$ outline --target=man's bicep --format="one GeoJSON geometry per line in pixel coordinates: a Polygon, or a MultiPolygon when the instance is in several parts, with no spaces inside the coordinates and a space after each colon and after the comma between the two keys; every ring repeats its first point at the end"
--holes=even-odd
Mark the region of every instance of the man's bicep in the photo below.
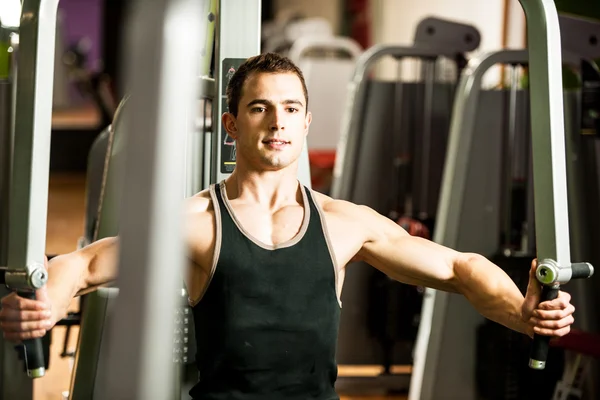
{"type": "Polygon", "coordinates": [[[366,262],[385,273],[393,279],[410,284],[421,285],[447,291],[455,291],[453,267],[454,261],[459,253],[455,251],[425,239],[410,235],[399,225],[384,216],[368,213],[364,218],[365,229],[371,230],[370,239],[365,242],[358,255],[366,262]]]}
{"type": "Polygon", "coordinates": [[[113,281],[116,279],[118,273],[119,237],[107,237],[99,240],[81,249],[81,256],[88,260],[87,275],[85,281],[87,287],[92,287],[104,285],[113,281]]]}

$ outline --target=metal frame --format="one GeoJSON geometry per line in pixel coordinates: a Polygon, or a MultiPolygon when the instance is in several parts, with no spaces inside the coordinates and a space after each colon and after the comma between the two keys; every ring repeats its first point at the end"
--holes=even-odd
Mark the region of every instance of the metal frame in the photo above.
{"type": "MultiPolygon", "coordinates": [[[[12,170],[12,159],[14,111],[16,69],[14,65],[1,67],[9,70],[0,71],[0,75],[8,72],[7,76],[0,79],[0,207],[0,266],[7,264],[8,241],[8,227],[9,205],[10,182],[12,170]]],[[[0,388],[4,387],[3,381],[12,379],[14,374],[10,371],[18,361],[11,343],[0,339],[0,388]]],[[[16,30],[0,25],[0,41],[11,41],[10,34],[16,30]]],[[[24,387],[21,395],[27,398],[32,396],[31,384],[22,378],[22,374],[17,376],[23,380],[24,387]]],[[[0,389],[0,399],[7,399],[10,395],[7,390],[0,389]]],[[[8,295],[8,290],[0,286],[0,296],[8,295]]],[[[13,393],[17,389],[10,389],[13,393]]]]}
{"type": "MultiPolygon", "coordinates": [[[[433,64],[438,58],[444,57],[456,61],[459,71],[463,68],[462,62],[465,51],[472,50],[478,46],[479,36],[474,28],[464,25],[433,19],[425,19],[420,23],[415,35],[415,44],[409,47],[382,45],[375,45],[364,52],[357,61],[354,73],[348,85],[348,94],[346,100],[346,109],[342,123],[341,135],[338,143],[331,196],[335,198],[353,201],[357,190],[355,180],[357,174],[359,150],[363,142],[369,140],[362,121],[367,100],[368,84],[367,76],[372,66],[383,57],[391,57],[400,61],[404,58],[418,58],[427,63],[433,64]],[[455,41],[450,45],[447,40],[448,33],[452,33],[455,41]],[[437,32],[434,37],[426,32],[437,32]]],[[[408,377],[397,376],[389,377],[383,376],[376,379],[362,380],[361,385],[371,385],[396,389],[400,387],[408,388],[408,377]]],[[[401,98],[402,88],[395,87],[396,98],[401,98]]],[[[347,385],[357,378],[344,378],[343,386],[347,385]]],[[[433,86],[425,83],[427,92],[430,96],[433,86]]],[[[429,77],[435,72],[432,66],[429,70],[429,77]]],[[[343,385],[338,378],[338,386],[343,385]]]]}
{"type": "MultiPolygon", "coordinates": [[[[50,140],[55,38],[55,31],[58,0],[23,0],[19,36],[21,50],[19,54],[15,105],[12,177],[10,187],[7,265],[5,277],[7,283],[12,289],[29,292],[46,284],[47,275],[44,266],[49,170],[50,140]]],[[[2,385],[2,398],[10,399],[17,398],[27,399],[32,397],[32,383],[16,365],[22,365],[17,359],[16,354],[7,343],[3,343],[1,387],[2,385]]],[[[36,361],[36,365],[28,364],[27,371],[29,376],[36,378],[45,375],[41,340],[25,341],[28,353],[26,359],[30,362],[36,361]]]]}
{"type": "Polygon", "coordinates": [[[362,112],[365,108],[367,83],[365,78],[368,71],[376,61],[385,56],[391,56],[397,59],[408,58],[419,58],[425,60],[435,60],[440,57],[447,57],[453,59],[469,51],[474,51],[480,44],[480,33],[472,26],[451,21],[430,17],[422,20],[416,28],[413,46],[409,47],[382,45],[376,45],[368,49],[358,58],[355,71],[348,87],[348,94],[346,100],[346,107],[347,111],[344,116],[334,167],[331,195],[335,198],[348,200],[354,190],[352,181],[356,175],[356,154],[364,133],[360,124],[362,112]]]}
{"type": "MultiPolygon", "coordinates": [[[[82,297],[80,330],[69,390],[69,400],[90,400],[94,398],[100,361],[98,356],[102,350],[102,339],[107,336],[107,316],[118,295],[119,289],[112,288],[100,288],[82,297]]],[[[115,113],[112,124],[108,128],[108,133],[106,139],[106,151],[103,155],[103,160],[99,199],[95,210],[89,210],[93,213],[89,218],[93,220],[93,224],[90,228],[90,237],[85,238],[92,242],[104,238],[118,235],[119,229],[119,213],[120,195],[123,191],[123,178],[119,175],[123,172],[125,137],[126,125],[124,115],[124,109],[128,102],[128,98],[124,98],[120,103],[115,113]]],[[[92,179],[96,166],[88,164],[88,179],[92,179]]],[[[94,159],[95,154],[90,154],[90,161],[94,159]]],[[[91,153],[96,149],[92,148],[91,153]]]]}
{"type": "MultiPolygon", "coordinates": [[[[12,170],[13,125],[14,107],[16,70],[12,64],[11,66],[7,58],[7,65],[0,65],[0,266],[6,265],[8,232],[8,221],[9,209],[8,211],[9,186],[12,170]]],[[[0,51],[5,51],[4,46],[11,48],[11,37],[16,28],[2,25],[2,21],[0,19],[0,51]]]]}
{"type": "MultiPolygon", "coordinates": [[[[487,54],[470,60],[457,87],[448,142],[447,154],[445,163],[433,241],[451,248],[457,248],[462,207],[470,158],[461,156],[470,153],[473,140],[479,93],[483,77],[490,68],[500,63],[509,64],[527,63],[529,53],[525,50],[514,50],[487,54]]],[[[436,377],[438,361],[440,354],[449,293],[426,288],[415,350],[415,357],[409,393],[409,400],[418,400],[435,399],[436,377]]],[[[472,364],[459,363],[453,373],[472,377],[472,364]]],[[[469,391],[465,390],[460,392],[466,399],[470,398],[469,391]]]]}
{"type": "MultiPolygon", "coordinates": [[[[7,260],[8,242],[8,227],[9,207],[8,200],[11,171],[12,152],[13,90],[13,83],[12,79],[0,79],[0,265],[6,265],[7,260]]],[[[0,339],[0,388],[4,387],[3,382],[6,380],[11,379],[10,370],[17,362],[17,357],[10,343],[0,339]]],[[[8,398],[8,394],[0,389],[0,398],[4,399],[8,398]]],[[[4,288],[0,287],[0,296],[4,296],[7,292],[4,288]]]]}
{"type": "MultiPolygon", "coordinates": [[[[456,248],[460,229],[460,220],[467,175],[469,159],[460,155],[469,154],[473,140],[478,98],[483,77],[490,68],[499,63],[525,63],[529,57],[526,50],[517,50],[487,54],[470,60],[457,87],[448,142],[447,154],[445,163],[433,241],[448,247],[456,248]]],[[[421,400],[437,398],[435,393],[437,368],[440,352],[449,293],[426,288],[421,315],[421,320],[417,337],[414,362],[408,399],[421,400]]],[[[453,372],[461,375],[472,376],[472,365],[464,365],[460,363],[453,372]]],[[[466,389],[460,393],[468,399],[470,395],[466,389]]]]}
{"type": "MultiPolygon", "coordinates": [[[[529,59],[528,50],[509,50],[488,54],[472,59],[466,69],[457,89],[445,167],[436,222],[436,229],[433,240],[445,246],[456,248],[461,227],[460,221],[469,164],[468,158],[460,155],[469,154],[473,140],[479,93],[483,77],[490,68],[498,64],[527,64],[529,59]]],[[[438,360],[445,317],[450,294],[440,291],[427,289],[423,304],[423,308],[417,343],[416,357],[411,385],[411,399],[421,399],[436,398],[431,392],[435,387],[435,370],[438,360]]],[[[576,66],[581,58],[571,53],[564,53],[565,62],[576,66]]],[[[463,371],[464,376],[472,376],[471,365],[460,364],[454,372],[465,368],[469,371],[463,371]]],[[[562,206],[566,207],[566,201],[562,206]]]]}
{"type": "Polygon", "coordinates": [[[200,113],[196,127],[196,129],[190,136],[186,145],[187,150],[186,155],[188,162],[186,181],[186,187],[184,193],[186,197],[191,196],[203,189],[210,180],[210,152],[212,149],[210,145],[210,140],[212,125],[212,115],[208,112],[212,109],[213,101],[215,97],[216,84],[214,79],[210,77],[213,54],[213,48],[216,31],[217,10],[218,0],[209,0],[209,4],[205,5],[206,9],[204,16],[208,21],[208,25],[207,34],[201,50],[201,62],[198,70],[200,90],[204,97],[198,100],[203,109],[197,108],[200,113]]]}
{"type": "Polygon", "coordinates": [[[537,255],[539,260],[552,259],[562,266],[570,268],[569,222],[568,224],[565,148],[561,43],[559,22],[556,7],[552,0],[520,0],[526,15],[528,44],[530,55],[531,116],[534,180],[534,195],[537,255]]]}
{"type": "Polygon", "coordinates": [[[127,36],[126,68],[133,95],[129,101],[128,129],[123,200],[121,209],[119,295],[109,322],[106,352],[105,374],[99,385],[104,390],[100,398],[113,399],[172,398],[174,374],[172,347],[174,336],[174,320],[172,314],[177,305],[184,269],[184,247],[182,235],[182,190],[184,186],[184,151],[186,138],[193,126],[194,102],[199,97],[196,75],[205,23],[200,2],[193,0],[155,0],[150,8],[145,0],[137,0],[131,10],[127,36]]]}
{"type": "Polygon", "coordinates": [[[74,367],[71,377],[69,393],[69,400],[77,399],[88,400],[94,399],[94,393],[96,389],[96,378],[100,364],[98,360],[103,349],[102,345],[107,329],[107,322],[105,318],[96,318],[97,315],[105,315],[111,312],[120,290],[113,288],[99,288],[90,295],[86,297],[85,306],[80,325],[80,330],[78,344],[78,348],[75,354],[74,367]]]}
{"type": "Polygon", "coordinates": [[[384,56],[391,56],[397,58],[413,58],[434,59],[442,56],[453,57],[457,52],[453,49],[442,49],[434,47],[406,47],[383,45],[375,45],[366,51],[358,58],[355,71],[348,87],[347,106],[347,111],[342,122],[342,128],[338,145],[334,170],[331,196],[334,198],[348,200],[353,190],[352,180],[355,175],[355,162],[357,150],[360,144],[363,134],[360,124],[360,116],[365,107],[366,98],[365,93],[367,86],[366,75],[372,65],[384,56]]]}
{"type": "Polygon", "coordinates": [[[18,69],[15,124],[13,177],[11,187],[11,222],[9,226],[9,250],[8,265],[13,268],[26,270],[31,275],[32,269],[44,263],[49,171],[50,140],[52,109],[52,93],[55,29],[58,0],[25,0],[23,4],[23,15],[20,28],[20,49],[18,69]]]}
{"type": "Polygon", "coordinates": [[[260,51],[261,7],[261,0],[220,0],[218,6],[216,33],[215,80],[218,84],[216,90],[216,95],[213,104],[212,143],[210,183],[219,182],[229,176],[230,172],[222,172],[221,167],[223,160],[221,145],[227,134],[222,124],[221,115],[227,111],[226,105],[225,82],[228,71],[223,71],[223,64],[226,59],[232,59],[242,61],[250,57],[258,55],[260,51]],[[255,32],[258,34],[243,34],[239,31],[243,27],[244,32],[255,32]]]}
{"type": "MultiPolygon", "coordinates": [[[[593,274],[593,267],[587,263],[578,263],[576,272],[571,263],[570,242],[567,196],[567,181],[564,124],[561,42],[559,19],[555,4],[552,0],[520,0],[526,15],[528,43],[530,48],[530,66],[532,145],[534,180],[534,197],[536,240],[538,265],[536,271],[537,280],[543,285],[541,301],[555,299],[558,295],[560,285],[568,282],[573,278],[587,278],[593,274]]],[[[549,338],[535,335],[530,355],[529,366],[534,369],[544,369],[549,345],[549,338]]]]}
{"type": "MultiPolygon", "coordinates": [[[[471,60],[465,70],[457,91],[441,190],[434,241],[449,247],[457,247],[460,218],[468,166],[468,158],[460,155],[469,154],[472,141],[478,98],[483,76],[489,68],[499,63],[510,64],[529,63],[531,83],[532,137],[535,205],[538,260],[557,260],[569,281],[571,272],[566,176],[565,136],[564,132],[561,43],[556,10],[553,1],[521,0],[528,19],[528,33],[531,50],[497,52],[471,60]]],[[[415,360],[409,395],[410,400],[424,400],[438,398],[441,392],[448,394],[449,388],[439,388],[436,377],[441,349],[441,344],[450,294],[428,289],[425,295],[415,354],[415,360]]],[[[474,378],[473,365],[465,362],[456,364],[457,369],[452,372],[472,382],[474,378]]],[[[565,61],[577,64],[582,56],[565,54],[565,61]]],[[[461,386],[461,396],[466,399],[472,398],[473,393],[461,386]]]]}
{"type": "Polygon", "coordinates": [[[214,103],[214,92],[216,83],[213,79],[205,76],[201,76],[198,83],[202,86],[201,91],[205,96],[197,101],[198,106],[197,109],[199,114],[196,119],[195,130],[190,135],[186,144],[186,157],[187,161],[186,176],[186,182],[184,196],[189,197],[194,195],[205,188],[205,181],[209,183],[209,177],[205,170],[210,170],[210,163],[206,161],[209,158],[211,147],[206,147],[207,136],[211,136],[212,124],[212,116],[210,112],[214,103]]]}
{"type": "Polygon", "coordinates": [[[9,80],[0,80],[0,265],[6,264],[6,253],[8,249],[7,245],[8,239],[6,228],[8,223],[8,199],[12,153],[12,132],[11,128],[12,122],[12,82],[9,80]]]}

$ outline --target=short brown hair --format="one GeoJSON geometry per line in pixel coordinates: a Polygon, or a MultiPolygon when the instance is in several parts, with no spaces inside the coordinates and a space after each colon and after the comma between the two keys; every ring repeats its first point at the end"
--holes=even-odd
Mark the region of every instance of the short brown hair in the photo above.
{"type": "Polygon", "coordinates": [[[252,57],[247,60],[239,67],[230,80],[226,90],[228,108],[230,113],[237,117],[240,102],[242,95],[243,86],[247,79],[254,73],[293,73],[297,75],[301,82],[307,107],[308,107],[308,93],[304,77],[300,69],[288,58],[275,53],[266,53],[252,57]]]}

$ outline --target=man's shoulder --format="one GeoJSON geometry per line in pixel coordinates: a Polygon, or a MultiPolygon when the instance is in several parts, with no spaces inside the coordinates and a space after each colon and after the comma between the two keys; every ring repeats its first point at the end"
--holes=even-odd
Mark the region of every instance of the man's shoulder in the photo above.
{"type": "MultiPolygon", "coordinates": [[[[357,251],[361,248],[364,243],[371,240],[376,236],[375,232],[381,224],[382,216],[368,206],[356,204],[349,201],[332,198],[323,194],[317,193],[314,197],[316,201],[322,209],[330,235],[335,238],[333,241],[334,246],[338,246],[342,249],[349,247],[357,251]]],[[[351,257],[345,260],[350,260],[351,257]]]]}
{"type": "MultiPolygon", "coordinates": [[[[214,224],[214,210],[209,190],[206,189],[186,199],[184,207],[184,224],[188,238],[196,246],[202,243],[207,244],[211,243],[214,224]]],[[[201,246],[205,250],[209,250],[201,246]]]]}
{"type": "Polygon", "coordinates": [[[211,213],[213,212],[213,206],[209,188],[202,191],[186,199],[184,209],[187,216],[211,213]]]}
{"type": "Polygon", "coordinates": [[[364,207],[348,201],[333,198],[324,194],[314,191],[312,191],[315,200],[324,213],[331,216],[352,218],[357,217],[357,213],[362,213],[364,207]]]}

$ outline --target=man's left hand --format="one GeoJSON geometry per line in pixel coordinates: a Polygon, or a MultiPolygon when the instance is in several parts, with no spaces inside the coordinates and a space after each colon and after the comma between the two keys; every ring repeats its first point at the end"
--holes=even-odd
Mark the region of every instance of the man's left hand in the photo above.
{"type": "Polygon", "coordinates": [[[528,288],[522,308],[522,319],[528,325],[527,334],[532,338],[534,333],[540,335],[554,337],[560,337],[570,333],[570,327],[574,321],[573,314],[575,310],[574,306],[570,303],[571,297],[568,293],[560,291],[556,299],[540,303],[542,288],[536,277],[537,260],[534,260],[530,270],[528,288]]]}

